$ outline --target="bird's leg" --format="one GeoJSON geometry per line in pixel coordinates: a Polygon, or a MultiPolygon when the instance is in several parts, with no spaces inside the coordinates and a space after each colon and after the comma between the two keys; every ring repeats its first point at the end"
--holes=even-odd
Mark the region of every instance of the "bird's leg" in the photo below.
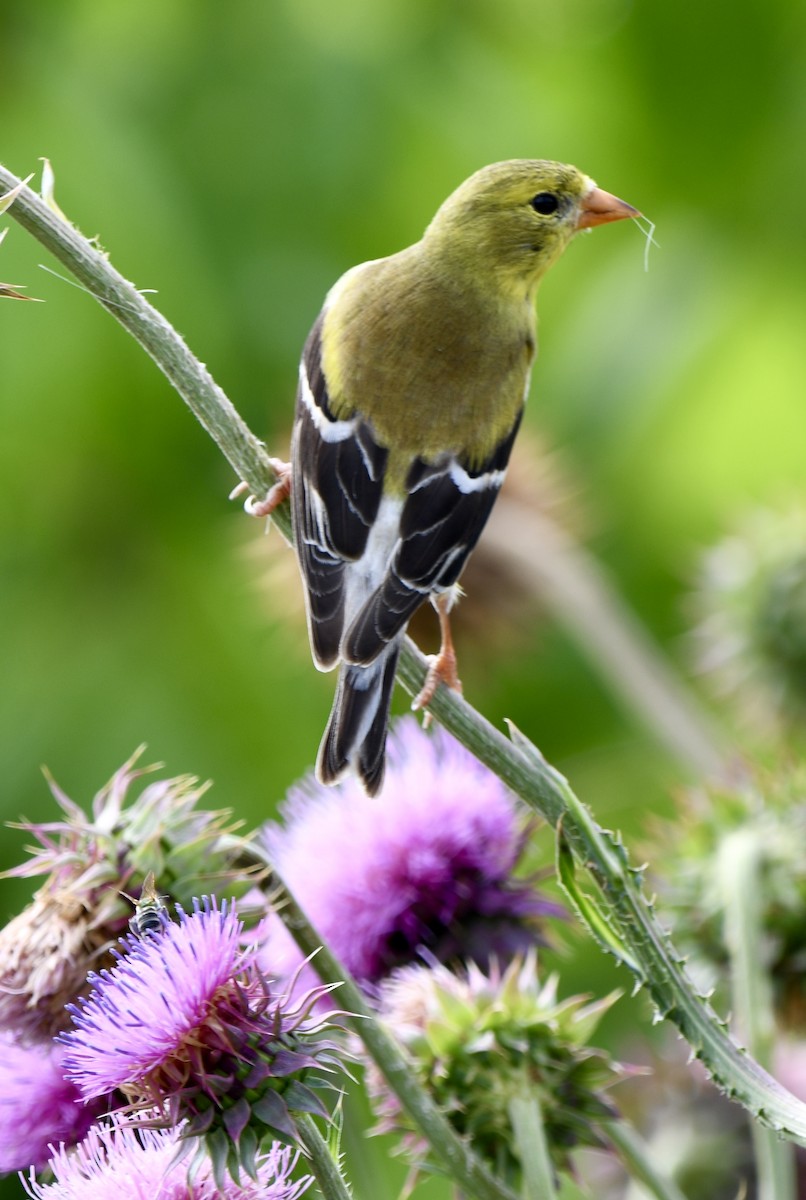
{"type": "MultiPolygon", "coordinates": [[[[270,458],[270,464],[277,477],[277,482],[271,487],[263,500],[258,500],[253,495],[249,495],[244,503],[244,508],[248,515],[259,517],[268,517],[283,502],[290,496],[291,491],[292,471],[291,464],[275,458],[270,458]]],[[[234,499],[247,489],[247,484],[239,483],[230,495],[229,499],[234,499]]]]}
{"type": "Polygon", "coordinates": [[[429,668],[423,688],[412,703],[412,709],[416,711],[430,704],[439,684],[443,683],[461,695],[462,685],[457,673],[457,660],[451,632],[449,614],[456,597],[453,588],[432,598],[432,602],[437,612],[440,625],[441,643],[439,653],[435,656],[429,656],[429,668]]]}

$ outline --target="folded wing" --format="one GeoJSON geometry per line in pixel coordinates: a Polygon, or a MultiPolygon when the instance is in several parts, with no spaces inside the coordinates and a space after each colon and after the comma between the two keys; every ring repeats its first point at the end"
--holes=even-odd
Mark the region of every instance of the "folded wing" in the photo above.
{"type": "Polygon", "coordinates": [[[360,560],[366,548],[368,536],[378,514],[387,452],[374,441],[369,425],[358,416],[337,419],[331,411],[320,355],[321,317],[311,332],[303,354],[297,396],[297,414],[292,459],[294,533],[298,557],[306,587],[310,637],[313,656],[321,669],[330,669],[338,659],[345,618],[345,572],[349,564],[360,560]]]}
{"type": "Polygon", "coordinates": [[[341,653],[347,662],[370,663],[400,633],[421,602],[431,594],[448,589],[457,581],[467,558],[479,538],[504,479],[505,471],[520,418],[484,462],[472,467],[460,457],[448,453],[429,463],[419,457],[412,465],[406,484],[407,495],[400,518],[399,537],[384,579],[360,609],[344,635],[341,653]]]}

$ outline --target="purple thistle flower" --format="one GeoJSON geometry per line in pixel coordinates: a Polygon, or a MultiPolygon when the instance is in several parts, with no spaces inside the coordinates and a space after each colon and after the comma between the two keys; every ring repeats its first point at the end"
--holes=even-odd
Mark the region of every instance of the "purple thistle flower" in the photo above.
{"type": "Polygon", "coordinates": [[[8,1032],[0,1034],[0,1172],[43,1166],[50,1156],[49,1146],[60,1142],[71,1145],[82,1139],[103,1106],[98,1104],[85,1105],[75,1086],[65,1078],[63,1067],[64,1052],[59,1045],[43,1043],[32,1046],[21,1045],[8,1032]]]}
{"type": "Polygon", "coordinates": [[[85,1099],[136,1085],[160,1069],[165,1062],[183,1054],[186,1042],[192,1044],[194,1033],[207,1016],[219,993],[246,962],[241,945],[242,926],[233,907],[225,905],[202,908],[170,928],[170,935],[144,940],[134,937],[123,940],[127,950],[113,969],[89,976],[93,989],[89,998],[70,1008],[75,1028],[61,1037],[67,1049],[65,1068],[85,1099]]]}
{"type": "MultiPolygon", "coordinates": [[[[387,777],[382,800],[370,798],[353,778],[329,789],[309,778],[290,792],[285,811],[286,826],[266,825],[261,835],[271,859],[321,935],[360,981],[375,984],[397,967],[418,959],[424,951],[442,961],[473,960],[485,965],[493,956],[503,963],[541,940],[537,919],[564,914],[561,908],[537,894],[532,881],[512,878],[525,842],[514,798],[502,782],[444,730],[425,733],[413,717],[398,722],[390,736],[387,777]]],[[[301,955],[277,916],[266,920],[261,961],[282,974],[298,969],[301,955]]]]}
{"type": "Polygon", "coordinates": [[[177,906],[179,921],[146,938],[128,937],[114,967],[90,978],[92,993],[72,1009],[74,1029],[59,1038],[66,1048],[65,1072],[86,1099],[118,1089],[131,1101],[131,1111],[158,1111],[161,1121],[175,1123],[188,1118],[184,1137],[215,1137],[220,1152],[222,1135],[237,1148],[244,1130],[263,1138],[267,1131],[288,1140],[295,1139],[294,1109],[328,1115],[325,1107],[304,1081],[312,1068],[327,1071],[336,1061],[333,1044],[316,1036],[324,1024],[307,1020],[311,1006],[331,988],[318,986],[291,1005],[286,996],[274,994],[255,962],[255,950],[242,948],[242,927],[233,906],[205,898],[190,915],[177,906]]]}
{"type": "Polygon", "coordinates": [[[139,750],[95,797],[88,815],[50,780],[61,814],[56,821],[20,825],[35,841],[26,860],[0,877],[48,876],[26,909],[0,930],[0,1026],[29,1041],[48,1041],[69,1026],[67,1007],[86,993],[87,972],[111,965],[108,949],[124,932],[146,878],[153,870],[159,874],[159,887],[171,900],[188,903],[206,879],[238,897],[253,888],[258,869],[249,870],[239,863],[243,843],[234,836],[239,823],[230,821],[228,810],[212,811],[199,807],[207,787],[190,775],[150,782],[138,792],[142,778],[156,768],[136,768],[139,750]]]}
{"type": "Polygon", "coordinates": [[[256,1157],[256,1178],[239,1183],[229,1180],[215,1181],[209,1161],[190,1177],[186,1165],[177,1161],[178,1136],[176,1131],[139,1128],[131,1121],[93,1127],[80,1147],[70,1152],[61,1146],[49,1162],[55,1178],[49,1185],[37,1182],[32,1171],[22,1182],[28,1196],[35,1200],[108,1200],[111,1195],[117,1200],[274,1200],[298,1200],[312,1182],[310,1175],[294,1180],[289,1177],[299,1156],[289,1149],[275,1145],[267,1154],[256,1157]]]}

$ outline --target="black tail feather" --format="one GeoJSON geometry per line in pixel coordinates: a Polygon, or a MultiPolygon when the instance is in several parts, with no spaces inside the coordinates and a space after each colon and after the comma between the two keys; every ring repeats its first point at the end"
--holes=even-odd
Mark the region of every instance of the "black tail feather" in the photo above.
{"type": "Polygon", "coordinates": [[[385,764],[385,749],[389,711],[400,645],[393,643],[377,660],[368,666],[345,664],[341,667],[337,689],[327,728],[320,747],[317,765],[317,777],[325,784],[335,783],[351,768],[355,770],[370,795],[376,795],[382,786],[385,764]]]}

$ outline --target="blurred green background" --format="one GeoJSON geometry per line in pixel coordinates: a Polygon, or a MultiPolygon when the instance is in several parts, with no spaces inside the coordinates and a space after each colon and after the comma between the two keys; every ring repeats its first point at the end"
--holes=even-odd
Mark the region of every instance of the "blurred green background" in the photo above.
{"type": "MultiPolygon", "coordinates": [[[[0,12],[3,162],[22,176],[52,159],[59,205],[87,235],[97,234],[118,270],[149,290],[272,452],[285,455],[300,346],[329,286],[346,267],[413,242],[447,193],[481,164],[513,156],[569,160],[653,218],[659,244],[643,271],[643,236],[628,223],[577,240],[540,291],[541,350],[526,422],[561,458],[593,548],[626,599],[684,671],[685,594],[697,552],[751,502],[768,500],[799,486],[806,463],[806,279],[804,254],[806,10],[785,0],[741,0],[694,7],[623,0],[265,0],[5,1],[0,12]]],[[[233,473],[145,355],[90,298],[37,266],[58,266],[8,217],[0,275],[47,303],[0,302],[0,816],[42,818],[52,814],[40,764],[77,800],[85,803],[140,742],[170,770],[214,779],[213,797],[252,824],[266,817],[315,756],[334,684],[309,665],[294,574],[281,570],[267,586],[261,528],[227,500],[233,473]]],[[[664,809],[684,773],[614,701],[607,687],[563,633],[532,613],[492,661],[459,636],[466,695],[496,723],[511,716],[570,777],[602,822],[637,834],[647,812],[664,809]]],[[[568,959],[568,987],[609,987],[612,973],[593,950],[568,959]]],[[[24,838],[4,832],[0,866],[16,861],[24,838]]],[[[16,910],[25,889],[3,884],[2,917],[16,910]]]]}

